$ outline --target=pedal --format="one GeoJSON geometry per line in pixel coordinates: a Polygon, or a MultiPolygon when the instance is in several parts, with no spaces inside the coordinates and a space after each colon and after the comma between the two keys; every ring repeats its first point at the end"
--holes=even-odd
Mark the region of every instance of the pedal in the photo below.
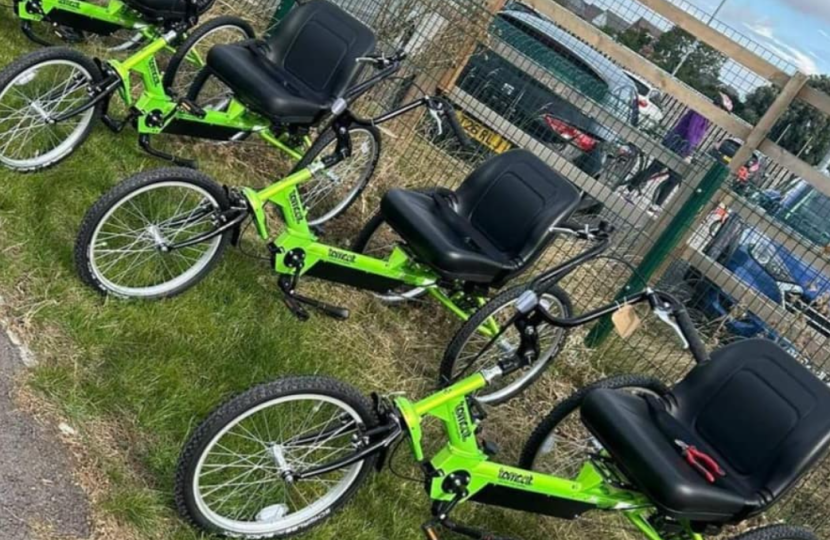
{"type": "Polygon", "coordinates": [[[207,112],[201,107],[197,104],[191,100],[187,98],[181,98],[178,102],[178,106],[182,111],[195,117],[200,119],[204,119],[207,115],[207,112]]]}

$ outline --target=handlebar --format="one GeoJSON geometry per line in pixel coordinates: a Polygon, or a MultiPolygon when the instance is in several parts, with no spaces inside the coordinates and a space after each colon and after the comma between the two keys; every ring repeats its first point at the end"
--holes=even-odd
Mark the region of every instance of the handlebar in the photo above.
{"type": "Polygon", "coordinates": [[[652,309],[658,318],[673,329],[684,343],[684,348],[690,351],[697,363],[703,363],[709,360],[708,352],[686,308],[679,301],[669,294],[661,292],[656,292],[648,290],[648,299],[652,309]]]}

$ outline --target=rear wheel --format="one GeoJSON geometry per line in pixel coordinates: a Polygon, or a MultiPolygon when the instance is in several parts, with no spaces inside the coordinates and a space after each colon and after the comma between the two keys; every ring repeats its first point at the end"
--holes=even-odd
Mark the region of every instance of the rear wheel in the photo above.
{"type": "Polygon", "coordinates": [[[602,388],[623,390],[638,395],[649,395],[662,396],[670,390],[657,378],[634,375],[627,375],[605,379],[580,390],[565,400],[558,403],[536,428],[524,446],[519,462],[519,467],[567,479],[573,479],[577,477],[582,467],[591,456],[602,449],[598,441],[592,436],[581,422],[579,410],[587,394],[593,390],[602,388]]]}
{"type": "MultiPolygon", "coordinates": [[[[378,259],[386,260],[395,248],[406,244],[403,240],[385,221],[382,215],[378,213],[370,219],[359,233],[351,247],[351,251],[378,259]]],[[[414,300],[426,294],[426,289],[422,287],[416,287],[403,284],[384,293],[373,293],[375,297],[383,302],[392,304],[414,300]]]]}
{"type": "MultiPolygon", "coordinates": [[[[174,96],[188,96],[191,86],[205,67],[208,53],[213,46],[237,42],[255,38],[255,32],[249,23],[237,17],[223,16],[212,20],[194,30],[181,45],[170,60],[163,79],[163,87],[174,96]]],[[[208,82],[204,83],[199,91],[198,104],[205,108],[218,107],[229,98],[229,89],[211,77],[208,82]]]]}
{"type": "MultiPolygon", "coordinates": [[[[521,338],[518,329],[514,326],[507,329],[493,346],[478,358],[480,353],[492,339],[492,333],[498,331],[516,313],[515,306],[520,296],[527,290],[527,286],[519,286],[506,291],[493,299],[476,312],[461,328],[448,346],[440,367],[440,385],[445,386],[459,379],[484,369],[494,367],[502,360],[512,357],[518,350],[521,338]]],[[[540,377],[561,350],[567,338],[567,330],[543,323],[537,326],[540,354],[532,365],[507,377],[503,377],[475,397],[484,404],[496,405],[509,400],[522,392],[540,377]]],[[[550,314],[559,318],[569,318],[572,313],[571,301],[565,291],[555,285],[550,287],[540,295],[540,302],[550,314]]]]}
{"type": "Polygon", "coordinates": [[[174,245],[183,244],[215,229],[218,223],[218,214],[231,207],[224,188],[205,176],[189,169],[163,169],[139,174],[119,184],[92,207],[83,221],[75,248],[76,267],[83,281],[101,293],[126,298],[157,299],[175,296],[195,285],[209,273],[221,257],[232,233],[228,231],[223,234],[190,246],[170,249],[174,245]]]}
{"type": "Polygon", "coordinates": [[[293,536],[314,527],[340,508],[352,497],[373,467],[377,457],[371,456],[350,466],[304,480],[294,480],[292,474],[332,463],[355,452],[354,439],[377,424],[378,420],[371,403],[350,386],[334,380],[320,377],[303,377],[282,380],[254,388],[224,404],[197,428],[181,455],[176,476],[176,503],[181,514],[203,530],[235,537],[256,538],[293,536]]]}
{"type": "MultiPolygon", "coordinates": [[[[343,214],[360,196],[373,176],[380,158],[381,146],[381,139],[379,131],[371,126],[354,125],[348,130],[352,143],[352,156],[332,168],[318,173],[314,179],[300,186],[300,192],[307,211],[307,218],[311,226],[319,226],[343,214]]],[[[336,134],[330,129],[323,132],[293,169],[292,173],[306,168],[316,160],[333,154],[337,146],[336,134]]]]}
{"type": "Polygon", "coordinates": [[[102,104],[59,123],[51,122],[56,118],[81,106],[89,99],[88,89],[103,78],[94,62],[79,52],[64,48],[47,48],[25,55],[4,69],[0,75],[0,163],[11,169],[21,172],[40,170],[55,165],[72,154],[89,136],[96,118],[100,115],[102,104]]]}

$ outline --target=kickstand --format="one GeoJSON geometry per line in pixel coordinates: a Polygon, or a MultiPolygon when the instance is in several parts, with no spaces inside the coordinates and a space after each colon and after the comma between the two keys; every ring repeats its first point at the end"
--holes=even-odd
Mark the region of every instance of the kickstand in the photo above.
{"type": "Polygon", "coordinates": [[[196,162],[193,160],[182,158],[157,150],[152,147],[149,134],[142,134],[139,138],[139,144],[142,149],[152,156],[171,162],[179,166],[194,169],[198,169],[196,162]]]}
{"type": "Polygon", "coordinates": [[[350,314],[348,309],[335,306],[310,298],[297,294],[296,289],[299,278],[299,270],[293,276],[283,275],[279,278],[279,285],[284,297],[284,302],[289,309],[296,317],[302,321],[306,321],[310,318],[308,312],[304,309],[303,305],[313,308],[330,317],[340,320],[344,320],[348,319],[350,314]]]}
{"type": "Polygon", "coordinates": [[[446,519],[442,521],[434,519],[424,524],[422,528],[426,536],[427,540],[441,540],[436,530],[440,527],[456,534],[477,540],[514,540],[506,537],[496,536],[478,529],[465,526],[446,519]]]}
{"type": "Polygon", "coordinates": [[[452,501],[439,503],[433,506],[433,514],[435,517],[423,525],[422,529],[426,536],[427,540],[440,540],[437,532],[438,528],[443,528],[458,535],[466,536],[475,540],[513,540],[508,538],[496,536],[481,530],[459,524],[454,522],[449,519],[449,514],[465,496],[465,492],[460,492],[452,501]]]}

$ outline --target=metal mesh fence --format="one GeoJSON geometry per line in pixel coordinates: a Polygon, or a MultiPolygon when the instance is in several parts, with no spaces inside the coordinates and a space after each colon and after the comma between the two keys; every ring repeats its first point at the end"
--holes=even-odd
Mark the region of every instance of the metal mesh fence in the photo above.
{"type": "MultiPolygon", "coordinates": [[[[375,90],[357,106],[360,112],[374,114],[422,94],[440,92],[452,99],[477,150],[465,151],[432,123],[427,115],[411,114],[391,124],[386,133],[383,170],[388,182],[403,187],[436,186],[454,188],[484,159],[517,147],[529,149],[587,193],[579,218],[586,221],[607,220],[617,228],[609,255],[638,265],[660,250],[672,252],[659,263],[653,282],[684,300],[711,347],[760,336],[779,343],[823,378],[829,369],[830,301],[830,198],[759,153],[725,181],[720,172],[743,145],[671,96],[661,96],[643,78],[627,71],[525,4],[488,0],[339,0],[335,2],[376,30],[382,51],[406,50],[410,56],[400,76],[375,90]],[[679,232],[682,242],[672,247],[666,234],[679,232]]],[[[637,2],[557,0],[576,14],[713,100],[722,92],[734,98],[735,114],[756,122],[778,93],[769,83],[736,62],[700,43],[637,2]]],[[[648,372],[676,381],[692,363],[666,328],[647,319],[641,332],[627,341],[612,337],[584,355],[604,372],[648,372]]],[[[606,258],[586,265],[562,282],[580,312],[608,303],[627,286],[640,287],[628,266],[606,258]]],[[[829,467],[826,463],[817,468],[770,516],[810,526],[819,533],[830,532],[827,515],[829,467]]],[[[786,72],[794,71],[793,65],[688,4],[678,5],[786,72]]],[[[234,0],[233,7],[271,25],[284,5],[275,0],[234,0]]],[[[582,246],[560,239],[526,276],[574,255],[582,246]]],[[[826,149],[826,143],[803,137],[782,145],[795,153],[818,156],[826,149]]],[[[795,113],[772,132],[782,142],[801,116],[795,113]]],[[[828,122],[814,114],[815,122],[828,122]]]]}

